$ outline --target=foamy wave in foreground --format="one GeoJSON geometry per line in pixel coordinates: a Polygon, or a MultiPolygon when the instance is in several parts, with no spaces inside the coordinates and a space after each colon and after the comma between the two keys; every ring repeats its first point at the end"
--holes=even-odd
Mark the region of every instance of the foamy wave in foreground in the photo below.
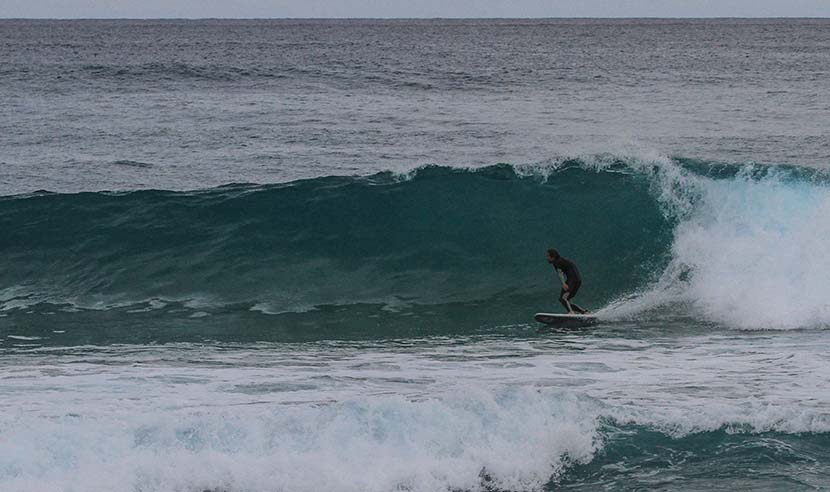
{"type": "Polygon", "coordinates": [[[609,449],[635,449],[650,455],[664,452],[650,436],[660,432],[669,447],[688,436],[707,434],[693,453],[708,458],[719,445],[719,435],[779,433],[824,442],[830,432],[826,354],[821,349],[822,333],[815,331],[768,334],[743,333],[669,337],[629,326],[624,337],[588,333],[551,335],[528,339],[443,339],[377,343],[182,345],[45,348],[3,357],[0,391],[0,490],[20,492],[65,491],[232,491],[326,491],[541,490],[549,483],[580,473],[580,465],[601,462],[630,465],[630,455],[609,449]]]}
{"type": "Polygon", "coordinates": [[[794,408],[779,408],[762,404],[751,406],[713,404],[703,412],[691,409],[658,412],[640,407],[612,407],[573,394],[524,388],[493,393],[474,390],[462,395],[414,401],[399,396],[377,397],[330,404],[285,406],[257,410],[255,405],[213,413],[208,406],[195,411],[172,409],[166,413],[85,416],[74,414],[44,418],[19,417],[3,421],[0,430],[4,444],[0,458],[0,487],[15,492],[125,491],[247,491],[252,490],[361,492],[460,490],[541,490],[573,465],[590,462],[605,441],[604,424],[645,426],[678,439],[693,433],[725,429],[729,432],[828,432],[830,424],[826,417],[794,408]]]}
{"type": "Polygon", "coordinates": [[[573,397],[553,398],[529,389],[496,393],[477,391],[451,397],[411,401],[397,395],[328,405],[290,406],[256,410],[241,406],[238,413],[212,414],[206,407],[186,414],[171,409],[171,414],[135,415],[104,419],[73,415],[55,416],[48,419],[19,416],[2,422],[3,451],[0,455],[0,484],[3,490],[26,492],[71,491],[271,490],[290,491],[428,491],[454,489],[483,490],[485,486],[506,490],[539,490],[570,463],[590,460],[598,445],[597,424],[584,403],[573,397]]]}

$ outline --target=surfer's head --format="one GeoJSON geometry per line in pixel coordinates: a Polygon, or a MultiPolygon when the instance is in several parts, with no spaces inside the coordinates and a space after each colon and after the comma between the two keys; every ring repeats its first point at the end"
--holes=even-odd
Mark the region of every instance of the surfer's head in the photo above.
{"type": "Polygon", "coordinates": [[[557,250],[553,249],[548,249],[546,253],[547,258],[548,262],[552,263],[553,262],[559,258],[560,258],[560,256],[557,250]]]}

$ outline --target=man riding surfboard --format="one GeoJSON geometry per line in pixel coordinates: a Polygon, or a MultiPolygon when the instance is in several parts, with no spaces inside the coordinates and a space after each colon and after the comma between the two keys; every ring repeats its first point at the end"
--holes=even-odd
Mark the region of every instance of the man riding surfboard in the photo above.
{"type": "Polygon", "coordinates": [[[548,249],[546,253],[547,261],[556,269],[558,273],[561,272],[560,277],[562,281],[562,287],[559,298],[560,303],[568,310],[568,314],[585,314],[589,312],[571,301],[576,295],[581,285],[581,277],[575,264],[571,261],[563,257],[554,249],[548,249]]]}

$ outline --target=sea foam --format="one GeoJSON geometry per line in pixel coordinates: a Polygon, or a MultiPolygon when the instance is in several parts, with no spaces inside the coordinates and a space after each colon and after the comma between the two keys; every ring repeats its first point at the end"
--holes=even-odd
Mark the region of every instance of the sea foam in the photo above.
{"type": "Polygon", "coordinates": [[[411,401],[401,396],[373,397],[315,406],[240,407],[238,411],[208,412],[202,411],[115,415],[108,418],[70,414],[46,419],[21,416],[0,422],[4,445],[0,454],[0,486],[18,492],[83,491],[247,490],[377,492],[393,490],[428,491],[453,489],[482,490],[486,487],[509,490],[539,490],[570,464],[590,460],[598,445],[595,419],[577,398],[553,396],[529,389],[492,392],[472,390],[463,394],[411,401]]]}
{"type": "Polygon", "coordinates": [[[830,188],[818,181],[795,177],[790,173],[769,169],[757,175],[749,165],[733,177],[722,179],[684,174],[682,186],[676,186],[676,181],[659,183],[663,201],[670,206],[681,203],[673,212],[678,220],[670,250],[671,261],[653,288],[635,301],[649,307],[663,303],[679,301],[692,307],[694,313],[708,320],[743,329],[785,329],[827,326],[830,322],[830,258],[826,253],[830,236],[830,188]],[[674,198],[671,190],[682,190],[682,196],[674,198]],[[689,194],[696,195],[692,206],[688,202],[689,194]]]}

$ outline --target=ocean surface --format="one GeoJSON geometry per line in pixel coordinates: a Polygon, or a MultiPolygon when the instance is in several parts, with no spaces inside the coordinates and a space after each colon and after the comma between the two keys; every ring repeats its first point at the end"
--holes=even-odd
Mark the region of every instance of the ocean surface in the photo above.
{"type": "Polygon", "coordinates": [[[699,491],[830,490],[830,20],[630,20],[476,20],[66,21],[0,20],[0,490],[6,492],[74,492],[699,491]],[[577,300],[599,316],[600,324],[585,330],[553,330],[532,321],[536,311],[559,311],[557,278],[543,255],[552,246],[577,263],[585,280],[577,300]]]}

